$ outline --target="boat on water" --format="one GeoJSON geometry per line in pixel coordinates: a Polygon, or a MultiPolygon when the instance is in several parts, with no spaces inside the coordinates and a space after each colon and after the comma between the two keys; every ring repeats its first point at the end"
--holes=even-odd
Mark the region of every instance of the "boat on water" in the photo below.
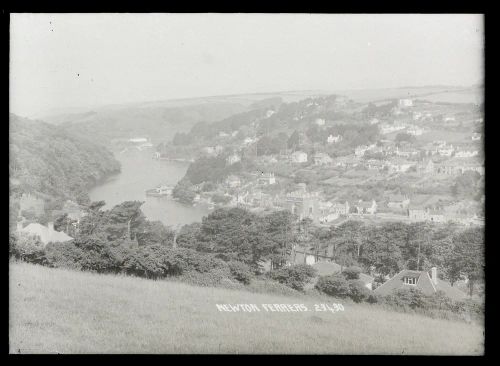
{"type": "Polygon", "coordinates": [[[162,185],[152,189],[146,190],[146,195],[148,196],[157,197],[161,197],[168,196],[172,195],[173,187],[173,186],[162,185]]]}

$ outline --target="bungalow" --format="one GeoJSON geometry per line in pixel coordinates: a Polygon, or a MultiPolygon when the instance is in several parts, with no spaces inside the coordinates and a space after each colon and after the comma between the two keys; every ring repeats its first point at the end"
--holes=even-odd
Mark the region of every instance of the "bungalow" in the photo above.
{"type": "Polygon", "coordinates": [[[333,161],[333,160],[328,154],[324,153],[316,153],[313,157],[314,165],[327,165],[332,163],[333,161]]]}
{"type": "Polygon", "coordinates": [[[448,297],[454,300],[462,300],[466,298],[466,294],[457,288],[452,286],[447,282],[438,278],[436,267],[433,267],[430,272],[425,271],[405,270],[407,269],[401,271],[392,278],[374,290],[374,292],[382,296],[390,295],[393,291],[401,289],[408,289],[413,288],[421,290],[426,295],[431,295],[441,291],[448,297]]]}
{"type": "Polygon", "coordinates": [[[226,162],[228,165],[232,165],[236,163],[241,161],[241,157],[240,156],[236,154],[232,154],[226,158],[226,162]]]}
{"type": "Polygon", "coordinates": [[[46,245],[50,242],[66,242],[74,239],[62,231],[60,232],[55,230],[52,222],[50,222],[47,227],[38,223],[31,223],[24,228],[18,227],[18,231],[25,233],[31,236],[35,236],[39,237],[42,243],[46,245]]]}
{"type": "Polygon", "coordinates": [[[356,205],[356,209],[358,214],[366,214],[373,215],[376,213],[377,209],[377,205],[374,199],[372,202],[365,202],[361,200],[360,199],[356,205]]]}
{"type": "Polygon", "coordinates": [[[293,163],[303,163],[307,162],[307,157],[308,157],[307,153],[306,153],[302,151],[295,151],[290,155],[292,164],[293,163]]]}

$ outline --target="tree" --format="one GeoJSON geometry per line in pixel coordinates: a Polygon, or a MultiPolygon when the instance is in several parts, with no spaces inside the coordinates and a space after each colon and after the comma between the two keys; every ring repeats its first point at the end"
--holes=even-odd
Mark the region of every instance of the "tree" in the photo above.
{"type": "Polygon", "coordinates": [[[484,278],[484,233],[482,228],[474,228],[463,231],[455,237],[455,245],[452,252],[449,264],[451,272],[457,274],[468,280],[469,295],[472,296],[475,284],[484,278]]]}
{"type": "Polygon", "coordinates": [[[294,150],[294,151],[299,149],[300,147],[300,136],[298,131],[296,129],[289,138],[287,144],[288,148],[294,150]]]}
{"type": "Polygon", "coordinates": [[[299,291],[303,291],[305,286],[311,279],[315,277],[317,271],[312,267],[305,264],[300,264],[298,265],[293,265],[289,267],[285,267],[278,270],[270,272],[270,277],[275,280],[288,286],[299,291]]]}

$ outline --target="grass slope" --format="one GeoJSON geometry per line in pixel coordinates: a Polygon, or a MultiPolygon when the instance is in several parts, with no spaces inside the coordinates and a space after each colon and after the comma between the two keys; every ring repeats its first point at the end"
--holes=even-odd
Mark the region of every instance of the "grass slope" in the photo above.
{"type": "Polygon", "coordinates": [[[329,313],[312,311],[290,313],[268,312],[238,313],[218,312],[215,303],[251,303],[256,304],[283,303],[287,304],[304,303],[312,310],[314,300],[278,296],[215,288],[204,288],[173,282],[75,272],[20,263],[10,264],[10,322],[9,333],[11,353],[273,353],[388,354],[483,354],[483,330],[480,326],[433,319],[415,315],[394,313],[364,305],[345,305],[345,312],[329,313]]]}

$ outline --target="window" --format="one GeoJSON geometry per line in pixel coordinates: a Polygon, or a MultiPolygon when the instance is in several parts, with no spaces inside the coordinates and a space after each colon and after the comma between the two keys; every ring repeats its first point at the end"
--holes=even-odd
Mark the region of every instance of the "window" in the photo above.
{"type": "Polygon", "coordinates": [[[404,279],[403,279],[405,284],[410,285],[416,285],[417,279],[418,278],[412,277],[404,277],[404,279]]]}

